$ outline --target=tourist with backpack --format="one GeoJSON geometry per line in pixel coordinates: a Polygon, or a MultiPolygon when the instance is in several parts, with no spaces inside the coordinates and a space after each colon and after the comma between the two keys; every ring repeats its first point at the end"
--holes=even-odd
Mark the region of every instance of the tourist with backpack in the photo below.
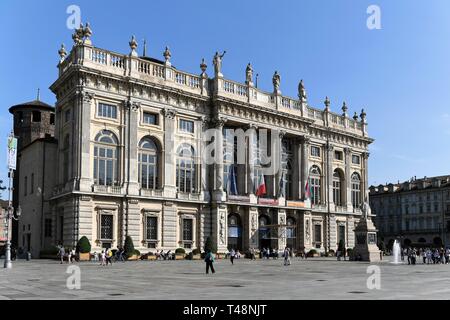
{"type": "Polygon", "coordinates": [[[211,270],[214,275],[215,271],[213,265],[214,260],[214,256],[210,250],[206,253],[206,255],[204,260],[206,264],[206,274],[210,273],[209,272],[209,269],[211,269],[211,270]]]}

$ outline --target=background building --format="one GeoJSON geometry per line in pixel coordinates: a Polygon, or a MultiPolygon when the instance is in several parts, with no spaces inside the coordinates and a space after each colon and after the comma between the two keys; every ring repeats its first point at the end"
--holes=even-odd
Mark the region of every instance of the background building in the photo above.
{"type": "Polygon", "coordinates": [[[440,176],[428,178],[418,179],[414,178],[403,183],[380,185],[378,187],[370,186],[370,201],[372,212],[375,216],[375,224],[379,231],[379,238],[384,240],[385,244],[390,247],[396,238],[400,240],[402,245],[425,246],[449,244],[450,220],[450,176],[440,176]]]}
{"type": "MultiPolygon", "coordinates": [[[[35,254],[46,245],[61,243],[73,247],[81,236],[87,236],[94,250],[122,245],[126,235],[131,236],[137,249],[141,251],[182,248],[188,249],[203,248],[206,237],[211,237],[222,252],[232,247],[242,250],[261,247],[284,248],[286,244],[296,249],[336,250],[339,240],[343,240],[348,248],[354,246],[354,227],[361,214],[360,207],[368,186],[368,146],[373,140],[368,137],[365,111],[350,118],[344,102],[341,115],[331,112],[329,99],[325,98],[325,108],[321,110],[309,106],[303,82],[299,83],[299,100],[281,95],[279,74],[275,72],[273,79],[273,92],[265,92],[253,86],[253,73],[250,63],[245,72],[245,84],[223,78],[222,69],[223,54],[216,53],[213,60],[214,77],[208,77],[205,60],[200,65],[201,74],[197,75],[178,70],[172,64],[170,50],[166,48],[162,60],[137,55],[137,41],[132,37],[129,54],[120,54],[94,47],[90,38],[92,32],[87,24],[72,35],[75,43],[68,56],[64,47],[60,49],[59,77],[50,87],[56,96],[55,137],[57,144],[49,141],[30,148],[28,157],[41,157],[42,161],[28,166],[23,153],[20,176],[24,179],[47,163],[51,169],[41,173],[43,198],[23,209],[23,215],[32,215],[37,205],[41,206],[39,218],[22,218],[19,227],[21,245],[29,244],[35,254]],[[262,128],[270,130],[279,143],[279,149],[267,151],[281,154],[282,170],[275,175],[263,176],[260,145],[262,128]],[[205,147],[204,134],[209,127],[219,129],[218,144],[224,148],[224,163],[207,164],[201,161],[205,147]],[[255,129],[241,141],[230,137],[228,129],[244,129],[255,129]],[[233,162],[237,155],[232,150],[244,148],[244,165],[233,162]],[[267,193],[258,197],[255,192],[264,177],[267,193]],[[41,150],[45,147],[56,152],[42,158],[41,150]],[[24,236],[28,231],[32,234],[30,245],[24,236]],[[53,183],[51,197],[47,192],[53,183]],[[231,192],[230,183],[236,186],[231,192]]],[[[19,202],[28,201],[24,196],[19,202]]]]}

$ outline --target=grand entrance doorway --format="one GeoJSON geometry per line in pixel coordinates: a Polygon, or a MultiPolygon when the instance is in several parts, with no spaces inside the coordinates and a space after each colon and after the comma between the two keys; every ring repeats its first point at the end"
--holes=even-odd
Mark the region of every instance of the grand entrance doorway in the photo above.
{"type": "Polygon", "coordinates": [[[238,214],[230,214],[228,217],[228,249],[231,250],[231,249],[238,250],[242,251],[242,225],[240,217],[238,214]]]}

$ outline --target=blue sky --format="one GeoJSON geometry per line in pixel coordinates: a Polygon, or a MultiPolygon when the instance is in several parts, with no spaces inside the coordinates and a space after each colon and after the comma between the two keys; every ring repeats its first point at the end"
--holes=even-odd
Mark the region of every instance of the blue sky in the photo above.
{"type": "MultiPolygon", "coordinates": [[[[277,69],[281,76],[281,89],[284,94],[295,97],[299,80],[304,79],[310,105],[322,108],[325,95],[330,97],[332,110],[339,112],[344,99],[351,114],[365,108],[369,125],[369,133],[377,141],[370,147],[369,183],[376,184],[418,177],[449,174],[450,142],[450,1],[446,0],[352,0],[244,1],[240,0],[218,1],[94,1],[33,1],[1,0],[0,5],[0,26],[3,31],[0,55],[0,150],[0,161],[6,164],[6,139],[13,122],[8,110],[11,105],[35,99],[37,87],[41,88],[41,100],[53,105],[55,98],[48,88],[57,77],[58,49],[62,42],[70,49],[72,31],[66,27],[67,7],[72,4],[79,5],[83,22],[90,21],[93,32],[93,45],[122,53],[129,53],[128,40],[135,34],[142,51],[142,39],[147,38],[147,54],[160,59],[166,44],[171,48],[173,65],[182,70],[198,73],[201,58],[205,57],[212,75],[212,58],[215,51],[228,50],[223,62],[224,77],[243,82],[247,63],[251,62],[259,78],[259,87],[270,91],[273,72],[277,69]],[[366,25],[368,5],[377,4],[381,9],[381,30],[369,30],[366,25]]],[[[0,171],[0,179],[6,180],[6,165],[0,171]]]]}

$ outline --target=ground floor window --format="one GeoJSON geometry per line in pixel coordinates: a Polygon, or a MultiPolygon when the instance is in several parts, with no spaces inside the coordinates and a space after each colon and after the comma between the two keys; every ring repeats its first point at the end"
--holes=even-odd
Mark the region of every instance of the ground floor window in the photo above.
{"type": "Polygon", "coordinates": [[[147,216],[146,219],[146,240],[149,241],[157,241],[157,217],[153,216],[147,216]]]}
{"type": "Polygon", "coordinates": [[[110,214],[103,214],[99,217],[101,218],[100,229],[100,239],[103,240],[112,241],[113,237],[113,216],[110,214]]]}
{"type": "Polygon", "coordinates": [[[345,246],[345,227],[344,225],[340,225],[338,228],[338,244],[340,241],[344,241],[343,242],[345,246]]]}
{"type": "Polygon", "coordinates": [[[315,226],[314,224],[314,240],[316,247],[316,248],[320,248],[322,240],[321,227],[321,225],[320,224],[316,224],[315,226]]]}
{"type": "Polygon", "coordinates": [[[193,237],[193,219],[187,218],[183,219],[182,220],[182,239],[184,248],[190,249],[192,247],[193,237]]]}

